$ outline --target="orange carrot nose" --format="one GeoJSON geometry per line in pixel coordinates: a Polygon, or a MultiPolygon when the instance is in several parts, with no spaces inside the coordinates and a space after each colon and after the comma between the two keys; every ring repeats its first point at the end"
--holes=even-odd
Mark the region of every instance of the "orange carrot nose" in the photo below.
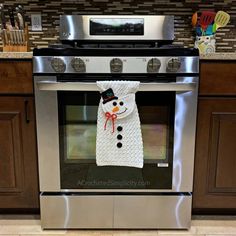
{"type": "Polygon", "coordinates": [[[117,106],[113,108],[112,111],[112,112],[116,112],[119,111],[119,107],[117,106]]]}

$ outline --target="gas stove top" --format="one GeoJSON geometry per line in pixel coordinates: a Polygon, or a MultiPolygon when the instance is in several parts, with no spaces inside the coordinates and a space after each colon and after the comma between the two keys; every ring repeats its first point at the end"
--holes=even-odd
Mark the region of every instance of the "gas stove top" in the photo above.
{"type": "Polygon", "coordinates": [[[197,49],[193,49],[176,47],[172,47],[168,48],[169,47],[153,48],[80,48],[66,47],[56,48],[52,47],[50,48],[46,48],[34,49],[33,54],[35,56],[90,56],[157,56],[155,57],[162,56],[198,56],[199,54],[197,49]]]}

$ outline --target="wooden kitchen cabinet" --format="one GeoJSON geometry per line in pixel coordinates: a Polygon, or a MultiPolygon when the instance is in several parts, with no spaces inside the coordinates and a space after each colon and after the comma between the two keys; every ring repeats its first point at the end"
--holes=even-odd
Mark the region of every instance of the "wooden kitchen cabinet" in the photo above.
{"type": "Polygon", "coordinates": [[[198,107],[197,132],[196,140],[195,159],[194,185],[193,198],[193,213],[201,213],[228,214],[236,212],[236,90],[236,72],[231,69],[236,66],[236,63],[230,62],[223,62],[226,71],[224,76],[222,65],[221,67],[217,61],[214,72],[213,70],[214,62],[206,63],[201,64],[201,76],[198,107]],[[212,82],[215,77],[215,83],[212,87],[206,84],[212,82]],[[224,85],[225,81],[231,81],[230,84],[224,85]],[[229,68],[232,72],[230,76],[228,72],[229,68]]]}
{"type": "Polygon", "coordinates": [[[236,94],[236,71],[235,69],[236,65],[236,61],[211,61],[207,62],[202,62],[200,68],[200,77],[199,96],[232,96],[230,95],[235,96],[236,94]]]}
{"type": "Polygon", "coordinates": [[[3,94],[33,94],[32,70],[32,64],[31,60],[4,60],[0,61],[0,93],[3,94]]]}
{"type": "Polygon", "coordinates": [[[0,86],[0,213],[13,213],[38,212],[39,206],[38,173],[37,166],[36,143],[35,116],[32,77],[32,61],[10,61],[0,61],[0,73],[1,77],[0,86]]]}
{"type": "Polygon", "coordinates": [[[4,96],[0,98],[0,208],[5,209],[12,209],[16,208],[21,209],[35,209],[39,207],[38,198],[38,184],[36,156],[35,120],[34,112],[33,97],[12,97],[4,96]]]}

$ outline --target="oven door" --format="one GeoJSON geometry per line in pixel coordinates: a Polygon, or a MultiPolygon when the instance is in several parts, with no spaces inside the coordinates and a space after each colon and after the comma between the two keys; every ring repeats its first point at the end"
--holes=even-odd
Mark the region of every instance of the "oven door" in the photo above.
{"type": "Polygon", "coordinates": [[[96,127],[97,113],[100,96],[96,83],[68,82],[58,82],[56,77],[45,77],[35,76],[36,111],[38,142],[40,191],[68,191],[72,192],[81,191],[101,191],[118,192],[147,191],[156,192],[160,191],[183,192],[192,192],[193,167],[197,100],[197,91],[198,77],[178,77],[174,83],[140,83],[140,91],[136,93],[136,101],[139,113],[144,147],[144,168],[139,168],[116,166],[96,166],[96,127]]]}

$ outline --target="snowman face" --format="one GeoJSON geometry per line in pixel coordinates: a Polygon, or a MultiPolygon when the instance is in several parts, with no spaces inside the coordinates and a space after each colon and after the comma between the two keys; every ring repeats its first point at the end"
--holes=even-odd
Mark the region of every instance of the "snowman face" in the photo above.
{"type": "Polygon", "coordinates": [[[113,100],[102,105],[103,110],[105,113],[108,112],[111,114],[115,114],[117,115],[117,119],[120,119],[125,117],[132,113],[135,103],[135,96],[134,94],[130,94],[123,97],[118,98],[120,99],[113,100]]]}
{"type": "Polygon", "coordinates": [[[211,41],[211,37],[209,36],[197,36],[196,39],[198,44],[205,43],[205,44],[210,42],[211,41]]]}

